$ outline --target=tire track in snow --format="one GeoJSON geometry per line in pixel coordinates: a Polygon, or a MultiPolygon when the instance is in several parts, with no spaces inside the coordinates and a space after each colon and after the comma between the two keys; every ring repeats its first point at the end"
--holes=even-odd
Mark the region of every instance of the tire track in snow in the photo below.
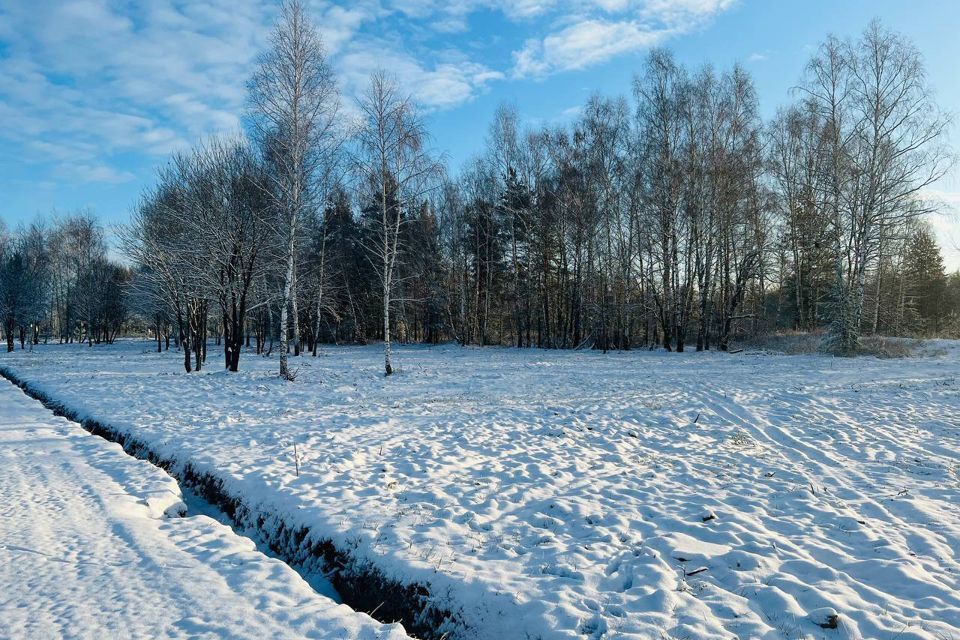
{"type": "MultiPolygon", "coordinates": [[[[788,426],[790,418],[801,416],[805,424],[837,424],[861,431],[861,421],[822,401],[823,397],[842,398],[845,390],[824,386],[815,394],[769,391],[751,393],[710,391],[703,394],[704,402],[717,416],[747,433],[776,458],[776,466],[793,473],[792,482],[802,486],[801,477],[808,483],[811,498],[824,504],[815,537],[809,531],[802,545],[791,545],[790,552],[822,566],[832,566],[853,550],[843,539],[844,535],[874,545],[880,555],[886,546],[899,546],[915,559],[914,567],[900,567],[906,571],[895,591],[910,592],[910,584],[925,583],[938,586],[941,592],[958,592],[960,581],[941,579],[947,575],[960,576],[960,565],[951,549],[960,548],[960,533],[955,526],[943,534],[926,530],[918,534],[917,524],[927,524],[925,514],[913,507],[912,500],[903,499],[891,492],[881,496],[879,480],[868,472],[869,465],[850,464],[850,458],[821,440],[816,446],[799,437],[788,426]],[[913,552],[918,547],[929,555],[925,558],[913,552]],[[940,570],[935,573],[928,571],[931,565],[940,570]]],[[[872,606],[880,613],[915,603],[872,585],[879,577],[879,566],[868,560],[833,574],[829,581],[843,580],[846,587],[859,591],[864,601],[887,604],[872,606]]],[[[938,509],[956,512],[956,503],[938,502],[938,509]]],[[[808,576],[794,574],[799,582],[809,582],[808,576]]],[[[895,575],[898,569],[891,565],[884,568],[895,575]]],[[[809,437],[811,428],[797,431],[809,437]]],[[[808,571],[814,568],[800,565],[799,570],[808,571]]],[[[955,611],[953,618],[955,625],[960,617],[955,611]]],[[[888,435],[885,442],[897,442],[888,435]]]]}

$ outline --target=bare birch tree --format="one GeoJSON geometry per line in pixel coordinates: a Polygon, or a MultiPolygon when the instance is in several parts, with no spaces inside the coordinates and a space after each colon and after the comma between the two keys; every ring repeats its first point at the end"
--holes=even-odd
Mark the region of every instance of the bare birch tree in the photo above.
{"type": "Polygon", "coordinates": [[[836,266],[833,314],[829,345],[835,352],[852,353],[860,346],[867,275],[873,265],[882,266],[882,243],[888,226],[901,225],[929,211],[920,198],[924,189],[943,176],[953,159],[942,144],[949,119],[937,109],[926,80],[922,57],[912,44],[874,20],[856,44],[829,38],[808,66],[808,82],[803,86],[824,121],[826,188],[822,198],[830,212],[836,266]]]}
{"type": "Polygon", "coordinates": [[[320,35],[306,14],[305,6],[298,0],[287,0],[281,7],[280,16],[270,38],[270,48],[259,57],[257,69],[248,84],[248,123],[252,138],[258,143],[269,165],[267,190],[273,198],[283,258],[282,297],[280,309],[280,376],[291,379],[288,361],[288,331],[292,320],[295,346],[300,347],[296,288],[298,239],[305,211],[317,205],[325,172],[340,142],[338,133],[340,96],[333,72],[327,61],[320,35]]]}
{"type": "Polygon", "coordinates": [[[407,213],[414,207],[435,187],[443,168],[432,159],[424,146],[427,134],[411,97],[402,95],[396,81],[381,71],[371,75],[369,89],[358,101],[361,120],[356,137],[357,149],[353,165],[360,189],[365,189],[376,196],[376,211],[372,219],[373,234],[365,244],[380,284],[382,296],[384,354],[385,376],[393,373],[391,346],[391,309],[401,246],[401,229],[407,218],[407,213]]]}

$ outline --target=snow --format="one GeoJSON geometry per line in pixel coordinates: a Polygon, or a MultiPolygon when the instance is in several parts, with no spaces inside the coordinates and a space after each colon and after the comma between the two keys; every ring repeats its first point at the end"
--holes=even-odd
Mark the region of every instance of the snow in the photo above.
{"type": "Polygon", "coordinates": [[[529,350],[404,347],[394,352],[399,375],[381,377],[382,351],[377,346],[327,348],[317,358],[292,359],[298,381],[286,384],[276,377],[277,360],[245,355],[238,375],[218,371],[213,345],[208,373],[184,375],[177,354],[152,354],[149,343],[129,342],[112,347],[50,346],[0,357],[4,366],[59,402],[135,436],[161,455],[216,475],[229,493],[328,539],[401,582],[428,584],[433,597],[461,615],[454,637],[485,638],[949,638],[960,634],[960,346],[946,341],[912,359],[837,359],[823,356],[565,352],[529,350]],[[295,475],[294,442],[301,474],[295,475]]]}
{"type": "Polygon", "coordinates": [[[0,636],[7,638],[101,637],[234,638],[405,638],[401,628],[384,626],[313,591],[291,568],[256,551],[252,542],[206,516],[178,517],[186,509],[176,482],[154,466],[126,455],[120,447],[87,433],[78,425],[56,416],[8,382],[0,381],[0,629],[0,636]]]}

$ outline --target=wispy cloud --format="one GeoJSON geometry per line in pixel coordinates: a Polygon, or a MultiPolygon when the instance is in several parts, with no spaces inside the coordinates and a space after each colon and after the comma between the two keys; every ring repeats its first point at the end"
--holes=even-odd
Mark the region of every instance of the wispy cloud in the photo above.
{"type": "MultiPolygon", "coordinates": [[[[152,0],[136,4],[123,0],[13,0],[0,4],[0,142],[19,159],[45,168],[36,179],[116,183],[136,178],[129,165],[131,155],[144,167],[206,135],[239,129],[246,83],[258,53],[265,45],[277,0],[152,0]]],[[[389,69],[428,110],[451,109],[477,98],[495,83],[582,68],[656,44],[671,36],[698,27],[732,4],[729,0],[308,0],[348,99],[361,91],[371,70],[389,69]],[[489,25],[491,17],[511,27],[512,39],[494,43],[489,25]],[[474,19],[483,14],[488,26],[474,32],[474,19]]]]}
{"type": "Polygon", "coordinates": [[[530,39],[521,50],[515,53],[514,77],[523,78],[588,67],[623,53],[654,46],[665,37],[666,32],[650,30],[633,21],[611,22],[591,19],[581,21],[540,39],[530,39]]]}
{"type": "Polygon", "coordinates": [[[42,1],[6,3],[0,11],[0,43],[4,44],[0,64],[0,116],[5,122],[1,136],[23,148],[27,160],[52,163],[59,178],[68,175],[86,182],[116,182],[133,178],[131,174],[106,166],[112,155],[126,153],[163,155],[210,131],[237,127],[246,70],[261,42],[266,12],[257,6],[218,0],[201,4],[158,0],[136,5],[112,3],[105,0],[42,1]]]}
{"type": "Polygon", "coordinates": [[[586,68],[621,55],[652,47],[671,37],[694,30],[733,5],[735,0],[595,0],[578,4],[576,13],[567,14],[557,19],[554,30],[543,36],[528,39],[522,48],[514,53],[513,77],[522,78],[542,76],[564,71],[586,68]]]}
{"type": "Polygon", "coordinates": [[[133,180],[137,177],[130,172],[120,171],[104,164],[87,164],[72,163],[58,165],[54,174],[69,182],[80,183],[87,183],[91,182],[113,184],[122,184],[133,180]]]}
{"type": "Polygon", "coordinates": [[[422,105],[430,110],[454,107],[469,100],[493,81],[503,79],[503,74],[457,54],[448,53],[431,63],[422,62],[413,56],[400,52],[392,54],[387,65],[380,51],[393,49],[387,41],[374,41],[364,41],[351,48],[340,57],[338,64],[341,70],[341,80],[348,95],[359,95],[364,89],[372,72],[383,68],[398,79],[399,84],[411,91],[422,105]]]}

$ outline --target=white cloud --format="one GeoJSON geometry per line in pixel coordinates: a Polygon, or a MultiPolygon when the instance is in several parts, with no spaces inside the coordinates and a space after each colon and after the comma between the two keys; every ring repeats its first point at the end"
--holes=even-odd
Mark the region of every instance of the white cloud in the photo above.
{"type": "Polygon", "coordinates": [[[322,36],[324,44],[329,54],[337,55],[356,35],[363,25],[371,22],[384,15],[384,11],[377,2],[369,0],[357,0],[343,5],[325,1],[314,7],[316,16],[315,23],[322,36]]]}
{"type": "Polygon", "coordinates": [[[55,175],[68,181],[76,183],[87,183],[92,182],[114,184],[118,184],[132,181],[137,177],[130,172],[120,171],[103,164],[79,164],[72,163],[56,165],[55,175]]]}
{"type": "Polygon", "coordinates": [[[700,22],[730,8],[735,4],[736,0],[646,0],[641,3],[641,12],[645,17],[660,21],[669,26],[680,28],[688,28],[694,26],[698,26],[700,22]]]}
{"type": "MultiPolygon", "coordinates": [[[[35,2],[4,3],[0,10],[0,42],[5,50],[0,58],[0,140],[23,147],[26,160],[41,163],[67,162],[79,167],[72,175],[95,181],[116,182],[128,174],[103,170],[112,155],[133,152],[161,157],[210,133],[237,130],[245,96],[245,86],[257,54],[264,46],[277,5],[256,0],[214,0],[202,3],[185,0],[158,0],[133,4],[120,0],[39,0],[35,2]],[[56,147],[56,159],[48,153],[56,147]]],[[[390,67],[423,103],[432,108],[448,108],[467,101],[503,74],[466,59],[452,59],[450,55],[413,56],[398,41],[385,48],[383,41],[359,34],[363,28],[400,11],[412,18],[427,20],[436,15],[456,16],[465,13],[455,5],[408,0],[387,5],[379,0],[356,0],[348,3],[316,0],[310,4],[326,47],[338,67],[345,70],[348,92],[358,89],[357,73],[367,74],[378,66],[390,67]],[[390,51],[395,58],[386,59],[383,52],[390,51]]]]}
{"type": "Polygon", "coordinates": [[[523,48],[514,54],[515,65],[513,71],[515,77],[541,76],[558,71],[581,69],[606,60],[620,54],[655,45],[665,36],[665,32],[649,30],[634,21],[608,22],[597,20],[584,20],[539,40],[535,39],[528,40],[523,48]]]}
{"type": "Polygon", "coordinates": [[[732,6],[736,0],[592,0],[579,3],[569,3],[572,11],[558,22],[552,32],[544,36],[528,39],[522,48],[514,53],[513,77],[519,78],[542,76],[558,72],[586,68],[618,56],[654,46],[668,38],[698,28],[716,15],[732,6]]]}
{"type": "Polygon", "coordinates": [[[371,73],[382,68],[395,77],[400,85],[412,94],[424,107],[438,109],[449,108],[468,101],[479,92],[483,91],[490,82],[504,78],[503,74],[466,59],[453,59],[441,60],[429,66],[410,56],[395,51],[387,61],[380,52],[390,50],[397,51],[384,41],[374,42],[366,41],[358,44],[341,57],[338,64],[343,85],[349,95],[361,95],[367,85],[371,73]]]}
{"type": "MultiPolygon", "coordinates": [[[[120,158],[133,154],[150,162],[211,133],[237,131],[245,97],[245,86],[258,52],[265,47],[277,0],[151,0],[145,3],[122,0],[19,0],[0,4],[0,143],[26,161],[47,164],[59,178],[117,183],[132,178],[126,167],[118,169],[120,158]]],[[[581,68],[644,48],[699,25],[727,7],[731,0],[307,0],[344,87],[347,102],[365,86],[369,72],[386,67],[428,109],[450,109],[469,101],[509,75],[517,79],[581,68]],[[478,14],[495,12],[530,36],[509,61],[487,62],[477,57],[495,49],[492,33],[477,33],[486,44],[475,49],[450,33],[467,31],[478,14]]]]}
{"type": "Polygon", "coordinates": [[[6,50],[0,61],[0,113],[5,122],[0,136],[24,147],[29,161],[62,163],[55,166],[56,174],[93,182],[120,182],[132,177],[127,171],[109,169],[109,158],[116,153],[163,155],[207,133],[237,127],[249,65],[262,43],[267,14],[256,2],[230,2],[224,0],[202,3],[161,0],[135,5],[105,0],[41,0],[30,3],[10,3],[0,10],[0,35],[6,50]],[[55,159],[41,151],[57,148],[55,159]]]}

